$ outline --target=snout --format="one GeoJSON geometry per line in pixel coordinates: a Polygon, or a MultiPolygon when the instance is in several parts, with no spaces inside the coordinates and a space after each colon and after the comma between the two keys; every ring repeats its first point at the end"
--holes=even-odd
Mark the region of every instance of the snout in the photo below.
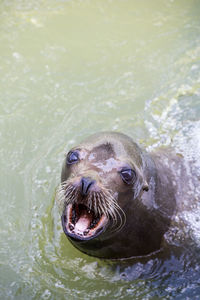
{"type": "Polygon", "coordinates": [[[81,180],[80,184],[81,186],[81,195],[83,196],[87,196],[92,186],[93,184],[94,186],[95,181],[96,180],[94,180],[89,177],[82,177],[81,180]]]}

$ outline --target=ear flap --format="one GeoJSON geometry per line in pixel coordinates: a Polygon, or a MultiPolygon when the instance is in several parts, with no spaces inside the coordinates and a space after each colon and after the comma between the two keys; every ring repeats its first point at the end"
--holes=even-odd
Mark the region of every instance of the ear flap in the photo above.
{"type": "Polygon", "coordinates": [[[149,186],[147,182],[145,181],[144,180],[143,187],[143,191],[148,191],[149,190],[149,186]]]}

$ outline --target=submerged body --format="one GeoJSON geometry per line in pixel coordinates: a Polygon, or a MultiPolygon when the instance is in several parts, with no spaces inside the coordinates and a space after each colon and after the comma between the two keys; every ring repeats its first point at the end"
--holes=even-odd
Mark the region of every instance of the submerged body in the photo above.
{"type": "Polygon", "coordinates": [[[150,154],[143,152],[137,144],[124,134],[112,132],[94,134],[68,153],[63,163],[61,179],[61,184],[57,193],[57,200],[61,209],[63,230],[73,245],[82,251],[90,255],[102,258],[126,258],[145,255],[149,254],[160,249],[164,234],[168,231],[172,219],[179,210],[186,206],[191,195],[188,184],[185,164],[182,156],[172,152],[163,150],[150,154]]]}

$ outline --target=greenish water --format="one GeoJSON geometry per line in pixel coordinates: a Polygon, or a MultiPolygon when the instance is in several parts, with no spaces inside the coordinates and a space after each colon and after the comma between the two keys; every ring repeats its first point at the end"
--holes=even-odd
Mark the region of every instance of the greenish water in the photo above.
{"type": "MultiPolygon", "coordinates": [[[[61,165],[65,152],[72,146],[91,133],[104,130],[118,130],[130,135],[139,143],[149,148],[171,144],[187,157],[196,159],[196,173],[200,176],[200,18],[200,4],[198,0],[183,1],[90,0],[81,1],[47,0],[9,0],[0,2],[0,189],[0,299],[7,299],[199,299],[200,291],[200,224],[199,219],[200,207],[182,216],[188,223],[188,230],[191,240],[183,245],[174,243],[163,253],[150,257],[124,263],[105,262],[85,255],[74,248],[67,240],[62,231],[58,211],[54,202],[55,187],[59,184],[61,165]]],[[[200,200],[200,191],[195,197],[200,200]]]]}

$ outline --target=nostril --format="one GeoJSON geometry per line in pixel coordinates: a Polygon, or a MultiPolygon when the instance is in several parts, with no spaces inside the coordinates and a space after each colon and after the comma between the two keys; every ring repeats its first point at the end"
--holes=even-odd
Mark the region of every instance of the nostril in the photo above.
{"type": "Polygon", "coordinates": [[[83,177],[81,180],[81,192],[83,196],[85,196],[88,194],[90,187],[96,182],[93,180],[89,177],[83,177]]]}

